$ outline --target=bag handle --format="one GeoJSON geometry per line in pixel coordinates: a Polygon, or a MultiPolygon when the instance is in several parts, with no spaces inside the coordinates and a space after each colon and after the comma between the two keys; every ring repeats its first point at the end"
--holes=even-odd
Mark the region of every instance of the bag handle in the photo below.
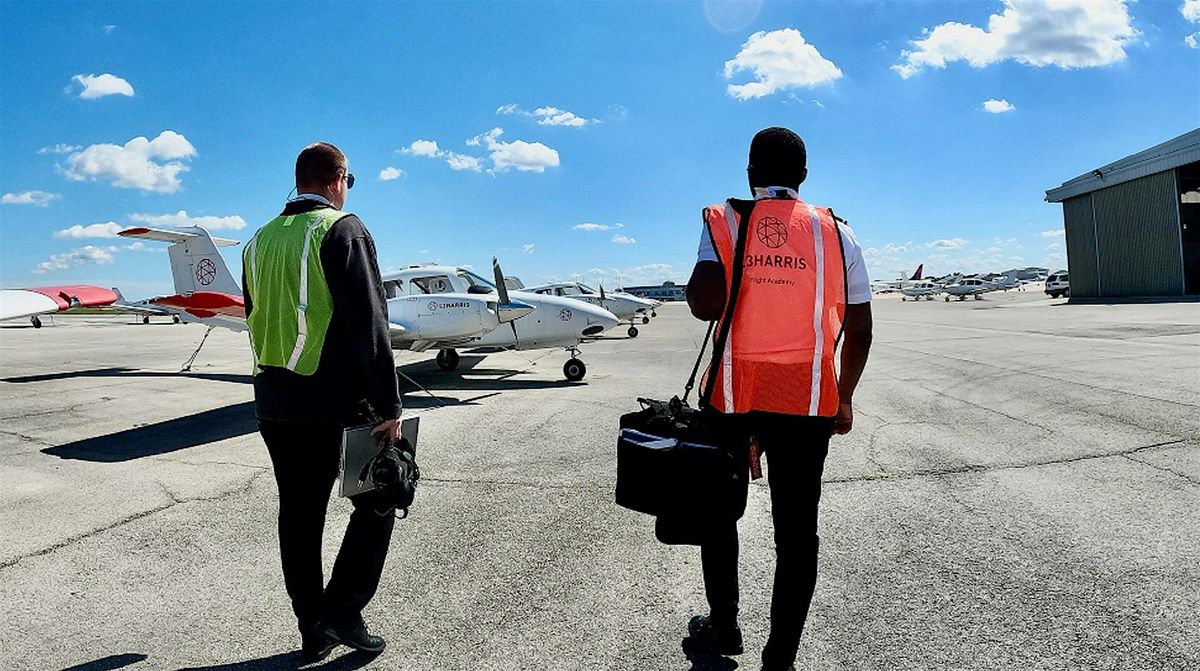
{"type": "Polygon", "coordinates": [[[703,342],[690,376],[685,386],[685,392],[682,398],[683,404],[686,404],[689,396],[694,386],[697,374],[709,341],[712,336],[716,322],[710,321],[703,342]]]}
{"type": "MultiPolygon", "coordinates": [[[[747,239],[748,226],[756,201],[732,199],[726,201],[740,219],[733,258],[728,261],[732,264],[732,279],[730,289],[726,298],[726,307],[720,323],[721,327],[714,342],[714,347],[710,364],[710,371],[717,365],[726,345],[741,286],[744,267],[744,258],[747,239]]],[[[715,388],[716,375],[710,374],[698,403],[701,408],[708,406],[715,388]]]]}

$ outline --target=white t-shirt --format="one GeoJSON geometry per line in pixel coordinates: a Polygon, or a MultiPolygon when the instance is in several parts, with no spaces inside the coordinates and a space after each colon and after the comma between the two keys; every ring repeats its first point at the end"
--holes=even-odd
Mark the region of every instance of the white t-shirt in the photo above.
{"type": "MultiPolygon", "coordinates": [[[[837,226],[841,237],[846,269],[847,304],[861,304],[871,302],[872,296],[870,281],[861,246],[858,242],[852,229],[846,224],[838,222],[837,226]]],[[[702,225],[697,261],[719,261],[706,227],[702,225]]]]}

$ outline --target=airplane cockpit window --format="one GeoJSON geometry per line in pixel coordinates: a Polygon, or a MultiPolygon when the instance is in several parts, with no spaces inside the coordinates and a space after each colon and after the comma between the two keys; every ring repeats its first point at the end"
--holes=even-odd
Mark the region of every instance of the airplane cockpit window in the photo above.
{"type": "Polygon", "coordinates": [[[459,270],[458,275],[467,283],[467,292],[473,294],[489,294],[496,291],[495,285],[481,277],[467,270],[459,270]]]}
{"type": "Polygon", "coordinates": [[[563,286],[558,291],[558,295],[563,296],[567,296],[578,295],[582,292],[575,286],[563,286]]]}
{"type": "Polygon", "coordinates": [[[420,289],[421,292],[427,294],[448,293],[451,289],[449,278],[444,275],[438,275],[411,279],[412,285],[420,289]]]}
{"type": "Polygon", "coordinates": [[[387,281],[384,285],[387,298],[397,298],[403,295],[403,280],[393,280],[391,281],[387,281]]]}

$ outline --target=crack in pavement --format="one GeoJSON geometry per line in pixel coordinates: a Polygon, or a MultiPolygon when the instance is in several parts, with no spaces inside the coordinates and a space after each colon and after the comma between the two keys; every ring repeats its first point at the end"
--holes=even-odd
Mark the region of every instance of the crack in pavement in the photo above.
{"type": "Polygon", "coordinates": [[[63,540],[41,549],[7,560],[0,562],[0,571],[16,565],[21,561],[46,555],[117,528],[148,517],[182,504],[198,502],[212,502],[247,492],[267,469],[263,469],[250,477],[246,483],[236,488],[211,497],[180,498],[161,483],[156,483],[171,500],[171,502],[131,515],[104,526],[63,540]]]}
{"type": "Polygon", "coordinates": [[[934,478],[951,475],[983,473],[1004,470],[1012,470],[1070,464],[1085,461],[1121,457],[1130,458],[1130,455],[1149,450],[1176,446],[1186,443],[1187,439],[1174,440],[1141,446],[1124,451],[1018,464],[975,465],[967,465],[949,468],[912,471],[904,471],[882,472],[868,475],[824,480],[825,484],[849,484],[876,481],[905,480],[930,477],[934,478]]]}
{"type": "Polygon", "coordinates": [[[1127,459],[1159,471],[1165,472],[1183,479],[1193,484],[1200,485],[1200,481],[1186,474],[1173,469],[1136,458],[1131,453],[1120,455],[1127,459]]]}

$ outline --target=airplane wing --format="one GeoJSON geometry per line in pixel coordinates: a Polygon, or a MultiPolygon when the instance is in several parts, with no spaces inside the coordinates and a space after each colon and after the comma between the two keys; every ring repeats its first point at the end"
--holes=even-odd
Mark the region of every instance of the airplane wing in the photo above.
{"type": "Polygon", "coordinates": [[[55,286],[0,290],[0,320],[15,319],[59,312],[78,307],[99,307],[109,305],[119,300],[118,294],[110,289],[88,285],[65,285],[55,286]]]}
{"type": "Polygon", "coordinates": [[[242,296],[223,292],[207,291],[197,291],[180,294],[150,298],[140,303],[178,315],[186,321],[196,321],[237,331],[247,330],[245,308],[242,296]]]}
{"type": "MultiPolygon", "coordinates": [[[[171,229],[144,227],[135,227],[120,231],[118,235],[125,237],[174,243],[184,242],[195,239],[200,239],[206,235],[208,231],[194,227],[182,227],[171,229]]],[[[208,236],[216,247],[237,246],[239,241],[220,237],[208,236]]]]}

